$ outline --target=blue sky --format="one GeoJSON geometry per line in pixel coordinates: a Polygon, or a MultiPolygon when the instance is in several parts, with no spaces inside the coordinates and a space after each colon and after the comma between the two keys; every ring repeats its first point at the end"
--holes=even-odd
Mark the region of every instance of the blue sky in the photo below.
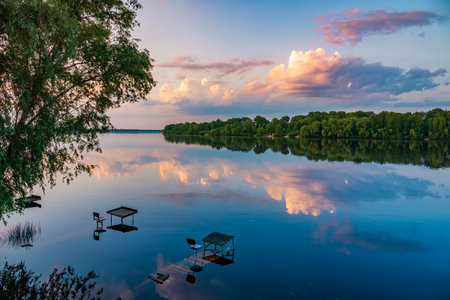
{"type": "Polygon", "coordinates": [[[269,118],[305,113],[317,110],[368,110],[421,111],[439,107],[449,110],[450,77],[448,73],[450,69],[450,2],[440,0],[428,1],[256,1],[145,0],[141,2],[144,8],[137,12],[140,25],[133,34],[141,40],[140,45],[150,51],[151,57],[155,60],[153,74],[158,84],[147,97],[147,101],[124,106],[110,114],[114,125],[119,128],[163,128],[167,123],[192,121],[208,121],[220,118],[263,115],[269,118]]]}

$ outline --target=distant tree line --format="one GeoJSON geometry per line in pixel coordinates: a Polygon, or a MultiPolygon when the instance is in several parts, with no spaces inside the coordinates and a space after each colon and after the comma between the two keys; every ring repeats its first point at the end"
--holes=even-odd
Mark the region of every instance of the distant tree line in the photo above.
{"type": "Polygon", "coordinates": [[[270,121],[261,116],[256,116],[253,120],[247,117],[239,118],[232,118],[225,121],[219,120],[202,123],[190,122],[166,125],[163,131],[164,135],[198,135],[221,136],[243,136],[258,137],[269,136],[280,137],[327,138],[335,139],[340,138],[373,139],[422,139],[426,138],[434,140],[450,138],[450,111],[437,108],[427,112],[401,113],[383,111],[379,113],[358,111],[354,112],[333,111],[329,112],[311,112],[306,115],[298,115],[291,118],[286,116],[279,119],[275,118],[270,121]]]}
{"type": "Polygon", "coordinates": [[[433,168],[446,168],[450,167],[450,140],[442,141],[429,141],[429,142],[414,140],[405,141],[397,140],[371,140],[339,139],[335,140],[329,139],[301,139],[238,137],[204,136],[166,135],[164,140],[174,143],[180,143],[200,145],[207,145],[218,150],[224,148],[232,151],[249,152],[253,152],[256,154],[261,154],[269,150],[286,155],[288,154],[305,157],[310,160],[319,161],[319,160],[334,161],[351,161],[357,163],[368,162],[418,165],[433,168]]]}

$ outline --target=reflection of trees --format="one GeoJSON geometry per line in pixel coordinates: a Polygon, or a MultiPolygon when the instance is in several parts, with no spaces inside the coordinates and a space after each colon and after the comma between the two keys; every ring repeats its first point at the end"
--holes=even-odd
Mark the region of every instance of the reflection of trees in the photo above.
{"type": "Polygon", "coordinates": [[[283,154],[290,154],[298,156],[304,156],[311,160],[345,161],[362,162],[376,162],[382,164],[386,163],[403,164],[424,165],[433,168],[444,168],[450,166],[450,141],[436,142],[406,141],[364,140],[346,140],[342,139],[334,140],[321,139],[253,138],[225,137],[203,136],[194,136],[166,135],[164,140],[174,143],[180,143],[204,145],[208,145],[216,149],[226,148],[232,151],[252,151],[257,154],[263,153],[269,149],[275,152],[279,152],[283,154]]]}
{"type": "Polygon", "coordinates": [[[61,272],[54,268],[47,281],[43,282],[39,280],[40,276],[36,276],[33,271],[27,270],[24,263],[22,262],[16,265],[11,265],[6,262],[0,273],[0,298],[3,299],[55,299],[99,299],[104,289],[96,289],[96,283],[91,281],[98,276],[92,271],[85,276],[77,275],[72,267],[64,268],[61,272]]]}
{"type": "MultiPolygon", "coordinates": [[[[20,142],[18,147],[4,149],[0,149],[0,213],[19,209],[23,207],[23,203],[13,201],[16,198],[23,198],[36,186],[43,188],[47,182],[51,187],[55,184],[57,175],[62,176],[64,182],[68,183],[77,175],[82,172],[90,172],[92,166],[87,165],[79,161],[82,157],[77,150],[70,150],[65,147],[60,147],[59,143],[53,141],[48,143],[33,145],[34,138],[23,138],[20,142]]],[[[59,140],[57,136],[53,138],[59,140]]]]}
{"type": "Polygon", "coordinates": [[[152,64],[148,51],[140,49],[131,34],[136,24],[136,14],[141,5],[136,1],[94,1],[32,0],[28,1],[4,0],[0,3],[0,87],[0,212],[15,210],[20,207],[13,201],[17,197],[25,196],[34,186],[44,187],[44,181],[54,185],[56,176],[62,175],[65,181],[69,181],[80,172],[89,171],[90,167],[80,162],[87,151],[99,150],[97,133],[108,131],[112,126],[107,110],[144,98],[155,84],[151,74],[152,64]]]}
{"type": "Polygon", "coordinates": [[[33,128],[33,133],[28,133],[14,142],[14,148],[10,144],[5,147],[0,147],[0,216],[7,212],[19,210],[24,207],[24,203],[13,199],[23,198],[35,188],[38,187],[44,189],[45,185],[53,186],[56,182],[57,176],[60,176],[64,182],[69,183],[74,177],[83,172],[91,172],[93,166],[86,164],[82,162],[83,155],[82,154],[83,150],[99,150],[98,143],[96,135],[79,137],[65,133],[61,135],[57,132],[49,133],[45,127],[38,128],[33,128]]]}

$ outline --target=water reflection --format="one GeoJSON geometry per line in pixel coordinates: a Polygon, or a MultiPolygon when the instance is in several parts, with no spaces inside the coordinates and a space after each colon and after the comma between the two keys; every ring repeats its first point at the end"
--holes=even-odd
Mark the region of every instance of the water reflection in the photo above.
{"type": "Polygon", "coordinates": [[[100,239],[100,234],[106,232],[106,230],[101,228],[96,228],[95,230],[94,228],[93,235],[93,239],[97,241],[101,240],[100,239]]]}
{"type": "Polygon", "coordinates": [[[269,149],[275,152],[279,152],[283,154],[291,154],[297,156],[304,156],[311,160],[343,161],[388,163],[422,165],[434,168],[444,168],[450,166],[450,141],[435,142],[405,141],[363,140],[333,140],[317,139],[257,138],[221,137],[207,136],[174,136],[168,135],[164,137],[166,141],[173,143],[182,143],[198,145],[208,145],[216,149],[225,148],[234,151],[240,151],[247,152],[252,151],[256,154],[260,154],[265,152],[269,149]]]}
{"type": "Polygon", "coordinates": [[[333,214],[336,210],[336,201],[333,201],[328,188],[323,182],[314,177],[310,176],[310,172],[301,168],[290,168],[285,165],[283,169],[275,165],[253,170],[239,170],[244,180],[253,186],[262,185],[269,196],[274,200],[281,201],[285,200],[287,213],[294,214],[302,213],[306,215],[310,214],[316,217],[325,211],[333,214]]]}
{"type": "Polygon", "coordinates": [[[234,290],[222,281],[212,279],[208,282],[206,278],[203,282],[199,282],[202,279],[200,275],[196,275],[195,272],[190,272],[189,274],[185,275],[181,273],[174,273],[174,276],[173,280],[164,284],[156,286],[156,293],[163,299],[174,299],[178,300],[199,299],[239,299],[239,291],[234,290]]]}
{"type": "Polygon", "coordinates": [[[329,220],[319,224],[312,234],[316,244],[331,244],[336,246],[341,251],[349,255],[351,254],[352,247],[357,247],[370,250],[371,251],[385,251],[402,253],[417,252],[421,252],[426,251],[426,247],[422,242],[415,240],[410,240],[392,236],[387,233],[379,232],[360,231],[356,230],[354,225],[348,220],[345,222],[341,223],[337,220],[329,220]]]}
{"type": "Polygon", "coordinates": [[[3,241],[2,245],[6,244],[11,247],[16,248],[22,247],[23,248],[27,248],[33,247],[33,243],[38,239],[41,233],[41,226],[28,221],[24,223],[20,223],[13,225],[9,225],[1,231],[3,241]]]}
{"type": "MultiPolygon", "coordinates": [[[[284,203],[288,214],[301,214],[317,216],[325,212],[332,214],[336,212],[339,207],[350,207],[359,202],[370,202],[412,197],[425,197],[440,198],[439,194],[431,190],[433,183],[413,177],[402,176],[391,170],[375,165],[370,168],[360,168],[356,165],[351,164],[341,165],[298,165],[285,161],[273,161],[269,160],[258,163],[240,163],[233,160],[221,157],[211,157],[206,160],[201,157],[190,157],[189,163],[184,159],[182,153],[172,153],[172,158],[167,154],[154,156],[137,148],[133,156],[124,156],[112,149],[99,156],[88,159],[92,164],[101,165],[101,173],[97,178],[105,179],[122,175],[129,176],[134,173],[149,169],[158,174],[161,181],[181,184],[177,192],[155,193],[155,196],[173,201],[178,204],[189,203],[203,197],[207,197],[221,201],[228,201],[239,189],[227,187],[232,187],[245,185],[245,189],[263,190],[266,196],[250,201],[263,201],[267,198],[284,203]]],[[[235,195],[245,201],[249,198],[244,195],[235,195]]],[[[97,176],[96,170],[93,174],[97,176]]]]}
{"type": "MultiPolygon", "coordinates": [[[[110,226],[107,226],[107,229],[121,232],[125,233],[138,230],[138,227],[134,226],[134,215],[139,212],[135,209],[130,208],[128,207],[122,206],[115,209],[109,210],[107,212],[110,216],[110,226]],[[132,218],[131,225],[124,223],[124,219],[131,216],[132,218]],[[120,223],[115,223],[113,226],[113,216],[117,217],[121,219],[120,223]]],[[[100,216],[99,212],[93,212],[93,218],[96,223],[96,227],[93,232],[93,239],[99,242],[100,238],[100,234],[107,232],[103,227],[103,222],[107,219],[100,216]]]]}
{"type": "Polygon", "coordinates": [[[41,224],[43,233],[32,251],[19,251],[5,245],[1,250],[10,263],[25,259],[30,268],[46,276],[53,266],[73,265],[79,270],[87,271],[93,268],[101,274],[100,286],[105,287],[104,299],[115,299],[119,295],[124,299],[281,299],[290,298],[329,299],[447,299],[450,274],[446,264],[450,245],[445,236],[449,229],[448,220],[450,185],[447,168],[436,169],[411,165],[316,161],[292,155],[280,155],[269,150],[259,156],[251,152],[216,150],[203,146],[166,143],[162,135],[108,135],[102,137],[103,153],[87,155],[86,162],[97,166],[92,177],[80,176],[68,186],[59,185],[44,196],[42,209],[25,210],[23,215],[13,215],[10,223],[23,223],[25,219],[41,224]],[[215,230],[236,234],[238,250],[235,263],[223,267],[214,263],[203,264],[201,272],[194,272],[191,267],[200,263],[201,254],[196,261],[186,258],[186,237],[202,237],[215,230]],[[100,216],[106,216],[104,211],[124,204],[139,210],[138,230],[123,235],[109,230],[105,233],[95,232],[98,226],[91,213],[100,209],[100,216]],[[147,278],[150,273],[185,260],[186,272],[176,271],[161,286],[147,278]]]}
{"type": "Polygon", "coordinates": [[[228,291],[224,290],[215,282],[210,282],[214,289],[205,289],[205,284],[198,284],[197,280],[202,277],[201,273],[213,263],[223,267],[234,263],[235,250],[234,245],[234,236],[213,232],[202,239],[204,245],[196,244],[195,240],[188,238],[186,240],[190,249],[186,258],[169,265],[163,262],[161,255],[159,258],[158,271],[151,274],[149,278],[157,283],[156,290],[161,297],[168,299],[192,299],[200,297],[203,299],[215,299],[222,298],[226,299],[228,291]]]}
{"type": "Polygon", "coordinates": [[[56,183],[57,178],[66,183],[70,182],[78,175],[82,173],[90,173],[93,166],[86,164],[82,161],[84,151],[98,149],[97,136],[95,132],[74,134],[58,132],[36,126],[37,128],[19,127],[4,134],[0,134],[0,218],[4,220],[4,216],[22,210],[28,206],[33,207],[41,207],[34,196],[26,197],[35,189],[45,190],[48,186],[53,187],[56,183]]]}

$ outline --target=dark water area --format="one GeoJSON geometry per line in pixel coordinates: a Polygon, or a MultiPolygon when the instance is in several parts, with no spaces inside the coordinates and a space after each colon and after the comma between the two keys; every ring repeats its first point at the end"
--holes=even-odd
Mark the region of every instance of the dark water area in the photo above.
{"type": "MultiPolygon", "coordinates": [[[[10,216],[0,230],[0,259],[2,264],[24,262],[28,268],[45,277],[56,267],[73,266],[79,273],[86,273],[93,269],[98,274],[97,285],[104,287],[103,299],[199,299],[448,299],[450,295],[450,178],[448,143],[390,142],[379,141],[259,139],[191,137],[165,137],[160,134],[106,134],[101,137],[102,153],[89,154],[85,161],[97,165],[92,176],[80,175],[68,185],[58,184],[44,194],[39,190],[33,191],[43,196],[39,207],[29,208],[10,216]],[[187,272],[171,267],[186,258],[189,250],[186,238],[190,237],[199,242],[212,231],[234,235],[234,256],[231,264],[207,263],[200,272],[187,272]],[[110,216],[105,212],[121,206],[137,209],[137,214],[124,219],[124,223],[136,228],[127,232],[110,229],[110,216]],[[32,236],[29,247],[21,247],[22,241],[8,243],[6,237],[18,223],[26,234],[32,236]],[[171,277],[159,285],[147,277],[157,270],[169,270],[171,277]],[[94,211],[105,217],[104,232],[96,231],[97,225],[93,218],[94,211]],[[187,275],[195,276],[195,282],[187,280],[187,275]]],[[[114,216],[113,223],[121,222],[114,216]]]]}

